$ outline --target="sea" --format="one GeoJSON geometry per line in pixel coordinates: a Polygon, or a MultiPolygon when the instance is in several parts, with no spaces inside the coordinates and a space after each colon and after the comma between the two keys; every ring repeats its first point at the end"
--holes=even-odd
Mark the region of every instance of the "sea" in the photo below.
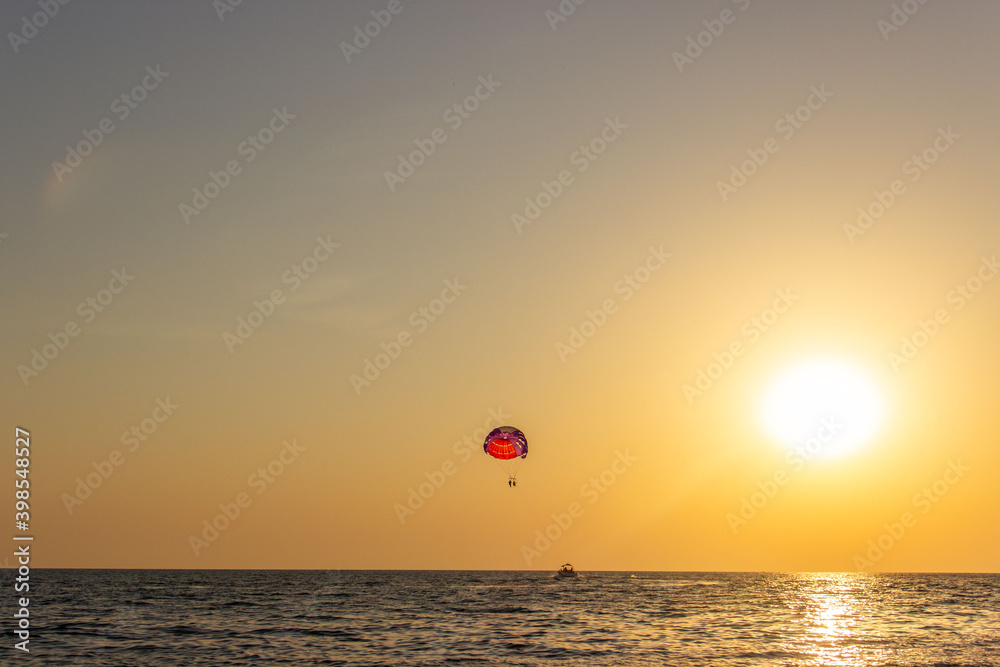
{"type": "Polygon", "coordinates": [[[419,666],[541,665],[546,666],[749,666],[1000,666],[1000,574],[582,572],[578,579],[554,579],[549,572],[502,571],[40,570],[31,572],[30,655],[14,649],[13,621],[7,613],[6,650],[0,654],[3,665],[146,666],[312,665],[419,666]]]}

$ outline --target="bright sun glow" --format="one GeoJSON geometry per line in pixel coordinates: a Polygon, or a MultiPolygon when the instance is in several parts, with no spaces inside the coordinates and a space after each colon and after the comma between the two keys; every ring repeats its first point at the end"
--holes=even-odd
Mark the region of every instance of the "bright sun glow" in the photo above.
{"type": "Polygon", "coordinates": [[[779,377],[766,396],[763,408],[763,420],[768,432],[787,446],[804,451],[812,457],[827,458],[844,454],[866,443],[878,432],[883,420],[883,403],[881,395],[870,379],[842,362],[830,360],[810,362],[793,368],[779,377]]]}

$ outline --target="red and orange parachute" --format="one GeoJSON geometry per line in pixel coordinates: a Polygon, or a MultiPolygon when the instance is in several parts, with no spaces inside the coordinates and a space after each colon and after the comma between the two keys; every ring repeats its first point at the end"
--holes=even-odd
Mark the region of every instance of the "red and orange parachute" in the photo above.
{"type": "Polygon", "coordinates": [[[496,460],[500,466],[508,476],[510,482],[516,482],[516,473],[521,461],[528,455],[528,444],[523,432],[516,428],[509,426],[501,426],[492,430],[487,436],[484,443],[484,452],[496,460]]]}

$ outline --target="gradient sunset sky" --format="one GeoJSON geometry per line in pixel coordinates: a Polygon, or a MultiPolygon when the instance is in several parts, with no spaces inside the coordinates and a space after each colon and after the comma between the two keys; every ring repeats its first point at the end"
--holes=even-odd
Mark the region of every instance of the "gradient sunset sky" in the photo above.
{"type": "MultiPolygon", "coordinates": [[[[919,3],[755,0],[588,2],[532,2],[182,2],[69,3],[32,32],[38,2],[3,3],[0,261],[4,289],[2,401],[5,429],[30,429],[34,563],[42,567],[552,569],[569,560],[582,570],[850,570],[933,571],[1000,570],[1000,278],[1000,208],[997,204],[1000,4],[986,0],[919,3]],[[787,447],[762,425],[763,402],[785,369],[828,358],[862,375],[885,404],[876,434],[852,451],[791,467],[787,447]],[[524,430],[530,447],[514,489],[481,448],[482,435],[499,420],[524,430]],[[743,526],[730,517],[782,470],[790,477],[743,526]],[[209,542],[203,532],[241,493],[251,502],[209,542]],[[876,559],[866,555],[906,512],[914,518],[876,559]],[[258,301],[271,315],[244,340],[237,329],[258,301]],[[576,503],[578,512],[549,546],[539,536],[576,503]],[[718,358],[728,366],[690,391],[718,358]]],[[[13,455],[3,466],[13,490],[13,455]]]]}

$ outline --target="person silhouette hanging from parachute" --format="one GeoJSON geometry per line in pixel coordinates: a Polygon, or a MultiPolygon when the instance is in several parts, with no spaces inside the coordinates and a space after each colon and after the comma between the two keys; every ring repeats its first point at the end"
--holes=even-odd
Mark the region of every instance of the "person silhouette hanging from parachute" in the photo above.
{"type": "Polygon", "coordinates": [[[516,487],[516,473],[521,461],[527,456],[528,448],[527,442],[523,432],[513,427],[507,426],[502,426],[492,430],[487,436],[484,443],[484,452],[493,458],[508,476],[508,485],[511,489],[516,487]]]}

